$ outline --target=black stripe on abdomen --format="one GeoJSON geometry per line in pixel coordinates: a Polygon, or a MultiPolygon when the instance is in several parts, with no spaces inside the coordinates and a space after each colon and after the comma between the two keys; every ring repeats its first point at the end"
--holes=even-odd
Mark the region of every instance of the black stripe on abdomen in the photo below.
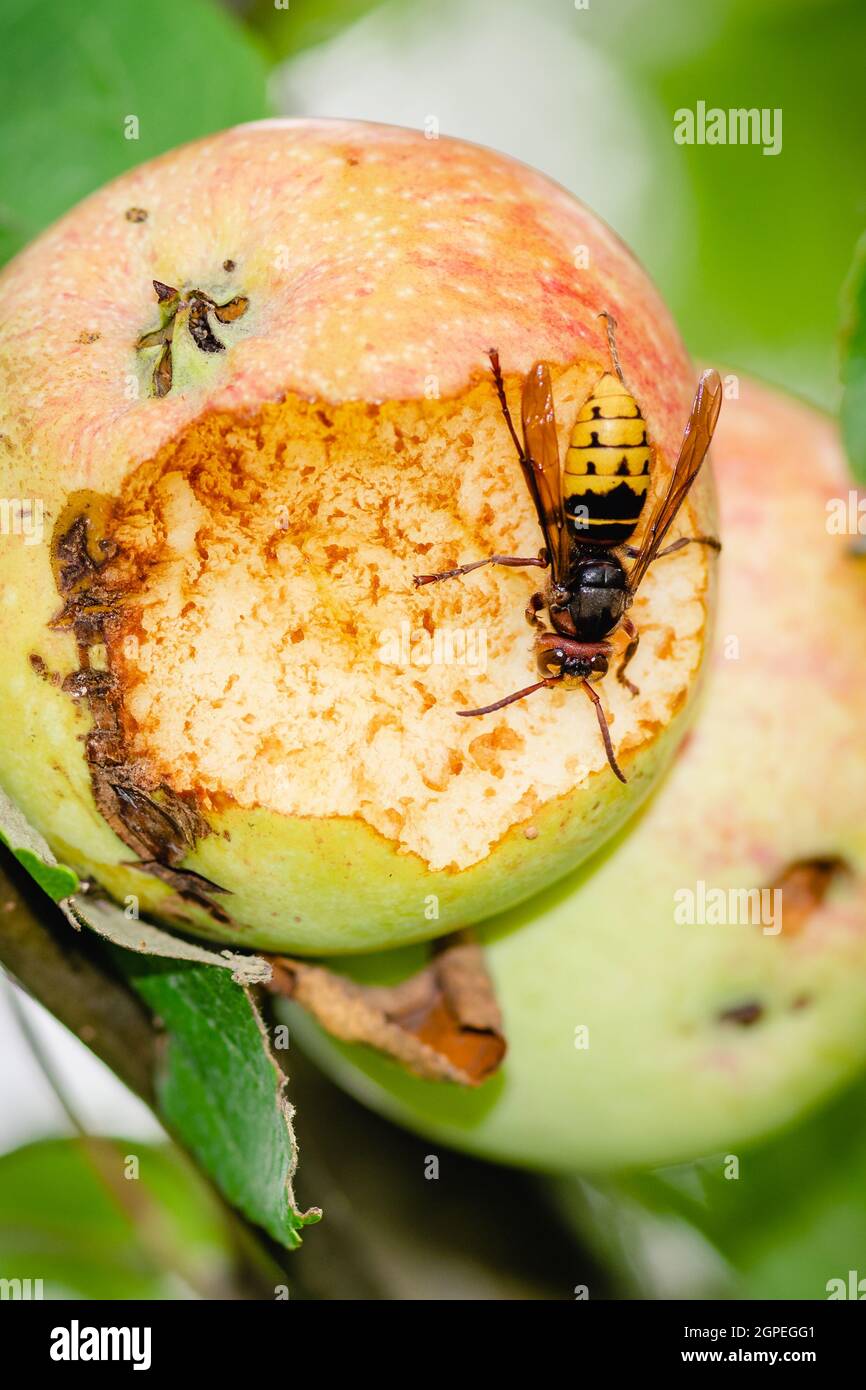
{"type": "Polygon", "coordinates": [[[645,501],[646,492],[635,490],[624,481],[612,489],[601,492],[588,487],[585,491],[572,493],[565,501],[566,514],[574,514],[577,507],[582,509],[577,515],[587,517],[591,522],[594,517],[607,520],[616,520],[636,522],[640,515],[645,501]]]}

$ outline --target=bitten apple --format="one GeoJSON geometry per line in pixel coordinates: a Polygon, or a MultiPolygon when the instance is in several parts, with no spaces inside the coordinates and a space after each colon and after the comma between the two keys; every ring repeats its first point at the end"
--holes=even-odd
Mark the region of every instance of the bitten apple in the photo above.
{"type": "MultiPolygon", "coordinates": [[[[523,377],[537,358],[550,362],[563,450],[579,409],[610,363],[602,310],[616,316],[624,374],[646,420],[653,448],[651,504],[669,480],[697,379],[656,290],[617,238],[562,188],[512,160],[474,146],[396,128],[342,122],[269,121],[206,139],[129,173],[76,208],[16,259],[0,277],[0,494],[43,525],[43,536],[4,535],[0,544],[0,699],[4,728],[0,783],[61,859],[116,897],[201,934],[255,946],[324,954],[420,940],[481,919],[551,883],[600,846],[639,805],[679,740],[706,646],[714,556],[697,545],[653,566],[632,613],[643,634],[632,695],[611,676],[600,686],[625,787],[611,774],[592,707],[579,691],[549,690],[486,719],[459,719],[458,710],[493,702],[537,677],[524,610],[541,572],[493,567],[434,589],[413,590],[412,576],[499,552],[537,557],[542,540],[490,377],[487,349],[498,348],[515,415],[523,377]]],[[[706,468],[678,521],[680,534],[710,531],[711,482],[706,468]]]]}

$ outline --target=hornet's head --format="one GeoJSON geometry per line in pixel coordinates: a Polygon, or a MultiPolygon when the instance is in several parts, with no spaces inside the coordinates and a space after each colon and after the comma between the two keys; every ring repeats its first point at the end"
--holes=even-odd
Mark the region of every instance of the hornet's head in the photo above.
{"type": "Polygon", "coordinates": [[[571,653],[567,647],[557,647],[553,646],[539,653],[537,665],[541,676],[555,676],[564,678],[567,685],[580,680],[598,680],[608,672],[609,658],[605,653],[599,652],[592,655],[583,655],[577,656],[571,653]]]}

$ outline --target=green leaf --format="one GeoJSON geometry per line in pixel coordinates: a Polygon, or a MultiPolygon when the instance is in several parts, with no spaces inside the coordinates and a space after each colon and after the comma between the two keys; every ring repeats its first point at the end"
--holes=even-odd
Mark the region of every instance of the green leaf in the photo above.
{"type": "Polygon", "coordinates": [[[761,1299],[826,1299],[828,1279],[846,1278],[851,1268],[866,1276],[866,1080],[862,1080],[834,1101],[782,1135],[754,1149],[738,1153],[738,1177],[725,1176],[733,1170],[725,1155],[661,1172],[637,1182],[636,1189],[651,1204],[674,1211],[694,1224],[740,1274],[743,1297],[761,1299]]]}
{"type": "Polygon", "coordinates": [[[260,53],[242,27],[218,5],[202,0],[87,0],[87,4],[70,4],[55,0],[5,0],[0,21],[0,112],[0,261],[11,256],[48,223],[112,177],[179,144],[229,126],[266,115],[265,67],[260,53]],[[138,121],[137,138],[129,138],[131,116],[138,121]]]}
{"type": "Polygon", "coordinates": [[[167,1042],[163,1072],[157,1083],[161,1112],[169,1128],[194,1155],[232,1204],[289,1250],[299,1246],[301,1228],[321,1218],[318,1208],[301,1214],[296,1207],[292,1187],[298,1154],[292,1128],[293,1109],[285,1095],[286,1079],[271,1050],[266,1029],[250,990],[232,981],[228,972],[208,966],[162,961],[118,951],[114,955],[126,978],[166,1028],[167,1042]]]}
{"type": "Polygon", "coordinates": [[[763,1300],[827,1299],[830,1279],[847,1280],[850,1269],[866,1278],[866,1077],[802,1121],[763,1144],[739,1147],[692,1163],[588,1183],[565,1179],[551,1187],[566,1217],[622,1281],[629,1297],[732,1297],[763,1300]],[[668,1283],[662,1293],[656,1286],[663,1270],[668,1283]],[[690,1253],[672,1258],[673,1249],[690,1253]]]}
{"type": "Polygon", "coordinates": [[[72,869],[58,862],[43,837],[32,828],[5,792],[0,787],[0,841],[7,846],[30,875],[51,898],[58,902],[76,892],[80,882],[72,869]]]}
{"type": "Polygon", "coordinates": [[[191,1292],[218,1297],[223,1293],[231,1258],[223,1214],[212,1193],[176,1149],[128,1140],[62,1140],[33,1143],[0,1157],[0,1270],[5,1279],[43,1280],[42,1293],[46,1298],[153,1299],[188,1297],[191,1292]],[[123,1172],[128,1155],[138,1159],[138,1180],[128,1181],[123,1172]]]}
{"type": "Polygon", "coordinates": [[[866,235],[858,244],[853,266],[845,288],[845,320],[843,324],[843,357],[842,370],[843,394],[840,417],[844,441],[854,476],[859,483],[866,486],[866,235]]]}
{"type": "Polygon", "coordinates": [[[271,0],[255,0],[246,20],[261,37],[276,59],[283,60],[316,45],[325,43],[378,6],[381,0],[291,0],[287,5],[279,7],[271,0]]]}

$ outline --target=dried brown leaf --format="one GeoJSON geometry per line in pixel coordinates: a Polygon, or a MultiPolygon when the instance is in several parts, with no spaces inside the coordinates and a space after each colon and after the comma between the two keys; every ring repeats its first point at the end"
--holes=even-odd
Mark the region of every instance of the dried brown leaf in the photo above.
{"type": "Polygon", "coordinates": [[[500,1012],[480,946],[461,933],[438,943],[428,964],[417,974],[393,987],[365,986],[320,965],[281,956],[269,957],[274,972],[266,987],[301,1004],[327,1032],[340,1041],[365,1044],[389,1056],[420,1077],[475,1087],[497,1072],[506,1052],[500,1012]]]}

